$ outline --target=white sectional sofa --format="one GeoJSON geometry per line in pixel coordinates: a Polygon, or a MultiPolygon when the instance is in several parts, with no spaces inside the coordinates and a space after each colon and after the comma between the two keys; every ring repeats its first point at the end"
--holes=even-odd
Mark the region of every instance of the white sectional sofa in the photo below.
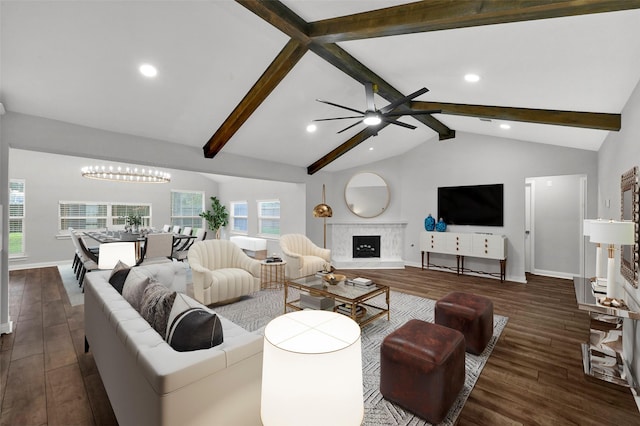
{"type": "MultiPolygon", "coordinates": [[[[120,294],[108,281],[110,271],[92,273],[87,276],[85,288],[85,328],[86,338],[120,426],[135,425],[260,425],[260,403],[263,337],[249,332],[225,318],[219,317],[223,328],[224,340],[222,344],[209,349],[184,352],[175,351],[120,294]]],[[[152,265],[141,268],[168,288],[183,287],[184,266],[173,263],[152,265]]]]}

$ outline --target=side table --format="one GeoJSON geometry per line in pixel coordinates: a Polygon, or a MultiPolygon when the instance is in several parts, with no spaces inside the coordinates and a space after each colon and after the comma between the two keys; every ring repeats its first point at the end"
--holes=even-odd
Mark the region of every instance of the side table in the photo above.
{"type": "Polygon", "coordinates": [[[640,312],[603,306],[597,302],[592,290],[590,279],[582,277],[574,277],[574,286],[578,309],[589,312],[590,318],[590,330],[589,341],[582,344],[583,365],[584,373],[587,377],[601,380],[605,382],[636,389],[638,385],[622,354],[623,319],[628,318],[634,320],[640,320],[640,312]]]}
{"type": "Polygon", "coordinates": [[[286,261],[274,262],[268,262],[265,260],[261,260],[261,289],[269,289],[280,288],[283,286],[285,278],[285,269],[286,261]]]}

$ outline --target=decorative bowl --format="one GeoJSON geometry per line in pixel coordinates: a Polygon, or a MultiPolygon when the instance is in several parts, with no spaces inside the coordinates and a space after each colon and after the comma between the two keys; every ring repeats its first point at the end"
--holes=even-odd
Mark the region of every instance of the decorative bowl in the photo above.
{"type": "Polygon", "coordinates": [[[331,273],[324,276],[323,275],[323,280],[327,282],[328,284],[332,285],[336,285],[340,282],[345,280],[347,276],[340,274],[335,274],[331,273]]]}

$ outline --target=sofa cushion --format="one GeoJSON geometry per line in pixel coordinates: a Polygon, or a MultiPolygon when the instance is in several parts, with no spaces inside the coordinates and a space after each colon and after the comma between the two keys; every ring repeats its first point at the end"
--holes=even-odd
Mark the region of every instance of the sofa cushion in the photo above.
{"type": "Polygon", "coordinates": [[[215,312],[196,302],[192,299],[182,294],[177,294],[170,313],[166,333],[166,340],[173,349],[180,352],[211,348],[223,343],[223,333],[221,323],[215,312]]]}
{"type": "Polygon", "coordinates": [[[131,305],[136,311],[140,312],[140,306],[144,290],[151,280],[147,275],[135,268],[132,268],[125,281],[123,288],[122,295],[131,305]]]}
{"type": "Polygon", "coordinates": [[[169,315],[177,293],[169,290],[163,285],[155,281],[151,281],[149,285],[144,290],[141,302],[140,314],[161,336],[165,336],[169,315]]]}
{"type": "Polygon", "coordinates": [[[129,273],[131,269],[130,267],[121,261],[118,262],[111,272],[108,282],[121,294],[123,290],[124,284],[129,273]]]}

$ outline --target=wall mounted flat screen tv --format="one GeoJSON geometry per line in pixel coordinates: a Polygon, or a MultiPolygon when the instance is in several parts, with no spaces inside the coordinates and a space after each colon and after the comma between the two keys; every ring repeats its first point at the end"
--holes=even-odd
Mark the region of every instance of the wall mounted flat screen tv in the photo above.
{"type": "Polygon", "coordinates": [[[446,224],[459,225],[498,226],[504,226],[504,197],[503,184],[490,184],[486,185],[443,187],[438,187],[438,218],[443,218],[446,224]]]}

